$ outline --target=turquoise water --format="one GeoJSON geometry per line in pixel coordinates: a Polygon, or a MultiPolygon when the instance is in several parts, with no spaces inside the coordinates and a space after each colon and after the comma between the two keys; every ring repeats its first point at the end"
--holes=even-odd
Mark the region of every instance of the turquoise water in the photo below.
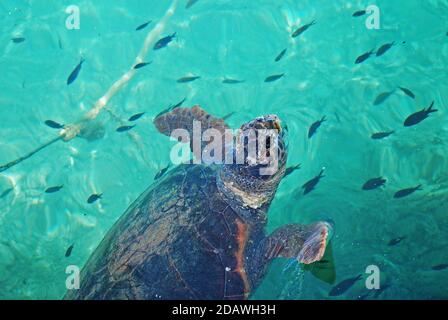
{"type": "MultiPolygon", "coordinates": [[[[0,299],[60,299],[65,293],[65,268],[69,264],[82,266],[111,226],[137,196],[151,184],[156,173],[168,164],[172,144],[153,127],[152,120],[157,113],[186,97],[185,106],[199,104],[210,113],[220,116],[236,112],[227,122],[235,128],[261,114],[277,113],[289,126],[289,166],[300,162],[303,166],[281,183],[269,213],[269,231],[287,223],[309,223],[324,218],[331,218],[335,224],[333,247],[338,282],[363,273],[368,265],[380,267],[382,284],[387,287],[377,299],[448,299],[448,270],[433,271],[432,266],[448,263],[448,172],[447,147],[448,127],[446,107],[448,103],[448,0],[374,1],[381,11],[380,30],[368,30],[364,24],[366,16],[353,18],[352,13],[371,4],[363,1],[200,0],[187,10],[181,0],[159,37],[177,32],[177,37],[168,47],[157,51],[150,50],[145,60],[153,63],[142,69],[109,102],[92,123],[93,132],[105,132],[96,139],[76,138],[68,142],[58,141],[0,175],[0,299]],[[416,126],[405,128],[402,123],[407,116],[428,106],[433,100],[438,111],[416,126]],[[354,65],[355,59],[363,53],[393,41],[399,43],[382,56],[354,65]],[[411,99],[398,90],[380,106],[373,103],[378,94],[398,87],[411,88],[417,98],[411,99]],[[300,187],[323,168],[326,175],[312,193],[302,196],[300,187]],[[114,130],[137,112],[147,112],[128,133],[120,134],[114,130]],[[387,178],[386,187],[366,192],[360,189],[364,182],[379,175],[387,178]],[[392,198],[397,189],[419,185],[424,189],[402,199],[392,198]],[[327,119],[312,139],[306,137],[308,126],[325,115],[327,119]],[[317,23],[297,38],[291,38],[292,31],[314,19],[317,23]],[[370,135],[376,131],[397,131],[385,140],[371,140],[370,135]],[[102,201],[87,205],[86,199],[93,193],[104,193],[102,201]],[[195,82],[180,84],[175,80],[188,75],[202,76],[195,82]],[[244,79],[245,83],[230,85],[221,84],[224,77],[244,79]],[[264,83],[266,76],[282,73],[286,75],[276,82],[264,83]],[[65,185],[58,193],[46,194],[44,189],[57,185],[65,185]],[[398,246],[387,246],[390,240],[402,236],[407,236],[398,246]],[[284,48],[288,48],[282,60],[274,63],[275,58],[284,48]],[[71,244],[74,252],[67,258],[63,255],[71,244]]],[[[147,34],[164,15],[172,1],[77,1],[81,14],[80,30],[66,30],[66,9],[73,1],[40,0],[31,1],[1,0],[0,5],[0,165],[12,161],[57,136],[59,132],[43,124],[48,118],[65,124],[74,123],[83,117],[103,95],[133,64],[147,34]],[[68,87],[65,81],[82,56],[86,60],[76,81],[68,87]],[[151,19],[152,23],[145,29],[137,32],[134,28],[151,19]],[[10,40],[16,37],[26,38],[20,44],[10,40]]],[[[285,270],[287,260],[276,260],[253,299],[327,299],[332,287],[293,267],[285,270]]],[[[337,299],[354,299],[367,292],[361,280],[337,299]]]]}

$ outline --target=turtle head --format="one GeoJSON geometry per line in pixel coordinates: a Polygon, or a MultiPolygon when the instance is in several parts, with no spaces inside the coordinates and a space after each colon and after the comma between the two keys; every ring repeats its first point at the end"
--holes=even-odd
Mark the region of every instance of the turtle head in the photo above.
{"type": "Polygon", "coordinates": [[[238,206],[242,208],[257,209],[267,208],[273,198],[278,185],[284,175],[287,157],[287,132],[282,127],[281,121],[279,117],[275,115],[266,115],[258,117],[251,121],[242,125],[235,135],[235,146],[232,150],[233,159],[233,163],[222,166],[218,179],[218,186],[223,193],[230,200],[232,207],[238,206]]]}
{"type": "Polygon", "coordinates": [[[241,126],[236,135],[236,139],[235,156],[237,164],[242,164],[254,176],[259,176],[264,179],[268,180],[277,175],[284,169],[286,162],[287,155],[286,138],[286,132],[282,127],[280,119],[277,115],[266,115],[258,117],[251,121],[241,126]]]}

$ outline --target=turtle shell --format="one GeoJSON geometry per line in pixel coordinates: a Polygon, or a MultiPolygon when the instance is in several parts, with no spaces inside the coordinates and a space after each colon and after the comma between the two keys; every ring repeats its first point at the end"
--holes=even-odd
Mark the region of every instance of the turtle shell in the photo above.
{"type": "MultiPolygon", "coordinates": [[[[181,165],[174,169],[140,196],[115,224],[91,256],[81,273],[80,290],[70,290],[64,298],[71,299],[240,299],[247,298],[256,280],[245,271],[258,269],[248,265],[248,247],[253,252],[259,237],[263,237],[263,233],[252,232],[249,240],[249,229],[255,229],[243,221],[223,199],[216,185],[217,168],[213,166],[193,165],[181,165]]],[[[261,225],[257,230],[264,230],[261,225]]]]}

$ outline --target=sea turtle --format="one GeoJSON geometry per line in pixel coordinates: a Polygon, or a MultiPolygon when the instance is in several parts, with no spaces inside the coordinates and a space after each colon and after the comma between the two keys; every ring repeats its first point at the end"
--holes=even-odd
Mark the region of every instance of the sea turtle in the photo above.
{"type": "MultiPolygon", "coordinates": [[[[256,161],[249,159],[249,152],[244,152],[245,158],[242,164],[180,164],[149,188],[137,199],[114,225],[88,260],[80,275],[80,289],[67,291],[65,299],[247,299],[261,282],[271,260],[277,257],[293,258],[304,264],[311,264],[322,259],[332,232],[331,224],[324,222],[319,222],[309,225],[290,224],[277,229],[271,235],[266,235],[267,212],[279,184],[284,174],[287,155],[286,130],[281,130],[279,118],[275,114],[259,117],[243,125],[240,131],[272,129],[278,132],[277,139],[266,139],[266,147],[275,144],[278,156],[278,170],[272,175],[260,175],[260,168],[267,166],[268,154],[260,154],[256,161]]],[[[210,115],[198,106],[191,108],[179,108],[157,117],[154,122],[159,132],[168,135],[175,129],[182,128],[191,133],[193,120],[200,121],[202,130],[213,128],[221,132],[228,128],[223,120],[210,115]]],[[[235,156],[237,147],[247,148],[249,139],[244,138],[240,144],[229,152],[235,156]]],[[[254,136],[258,143],[260,134],[254,136]]]]}

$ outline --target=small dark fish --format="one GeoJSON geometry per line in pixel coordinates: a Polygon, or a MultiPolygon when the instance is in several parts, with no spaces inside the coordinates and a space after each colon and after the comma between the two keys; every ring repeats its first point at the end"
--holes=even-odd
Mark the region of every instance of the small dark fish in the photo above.
{"type": "Polygon", "coordinates": [[[239,80],[235,79],[225,78],[222,82],[222,83],[227,84],[237,84],[245,82],[244,80],[239,80]]]}
{"type": "Polygon", "coordinates": [[[66,249],[65,257],[69,257],[71,254],[74,247],[74,244],[73,244],[69,247],[68,247],[67,251],[66,249]]]}
{"type": "Polygon", "coordinates": [[[367,181],[362,187],[363,190],[373,190],[378,188],[382,186],[386,183],[387,180],[382,177],[377,177],[379,178],[374,178],[367,181]]]}
{"type": "Polygon", "coordinates": [[[177,81],[177,83],[186,83],[194,81],[202,77],[198,76],[187,76],[185,77],[179,78],[177,81]]]}
{"type": "Polygon", "coordinates": [[[4,190],[0,196],[0,199],[3,199],[4,198],[14,190],[14,188],[9,188],[5,190],[5,192],[4,190]]]}
{"type": "Polygon", "coordinates": [[[59,123],[52,120],[46,120],[45,123],[48,127],[55,129],[60,129],[64,128],[64,125],[59,123]]]}
{"type": "Polygon", "coordinates": [[[399,87],[399,89],[400,89],[408,96],[413,99],[417,98],[416,97],[414,93],[410,90],[406,88],[402,87],[399,87]]]}
{"type": "Polygon", "coordinates": [[[186,98],[185,98],[179,102],[178,103],[171,107],[170,106],[171,110],[173,110],[177,108],[181,107],[186,100],[186,98]]]}
{"type": "Polygon", "coordinates": [[[303,194],[305,195],[311,192],[316,186],[319,182],[321,178],[326,177],[322,174],[324,173],[324,169],[322,169],[318,176],[317,176],[305,183],[302,187],[304,190],[303,194]]]}
{"type": "Polygon", "coordinates": [[[16,44],[24,42],[26,39],[23,37],[16,37],[11,39],[13,43],[18,43],[16,44]]]}
{"type": "Polygon", "coordinates": [[[265,82],[273,82],[280,79],[281,78],[286,74],[279,74],[277,75],[272,75],[267,77],[264,81],[265,82]]]}
{"type": "Polygon", "coordinates": [[[369,58],[371,57],[371,56],[374,52],[374,50],[372,50],[370,51],[365,53],[361,55],[356,59],[355,64],[359,64],[365,61],[369,58]]]}
{"type": "Polygon", "coordinates": [[[141,118],[145,113],[146,112],[143,112],[135,114],[128,119],[128,121],[131,121],[132,122],[137,120],[141,118]]]}
{"type": "Polygon", "coordinates": [[[58,36],[58,46],[60,50],[63,50],[64,49],[62,41],[59,35],[58,36]]]}
{"type": "Polygon", "coordinates": [[[284,176],[284,178],[291,174],[296,170],[300,169],[301,168],[301,164],[299,164],[286,168],[284,176]]]}
{"type": "Polygon", "coordinates": [[[357,300],[365,300],[370,294],[370,290],[369,292],[364,294],[357,297],[357,300]]]}
{"type": "Polygon", "coordinates": [[[188,3],[187,3],[185,8],[188,9],[194,5],[198,0],[189,0],[188,3]]]}
{"type": "Polygon", "coordinates": [[[393,43],[388,43],[383,45],[377,50],[376,55],[378,57],[383,55],[384,54],[395,45],[395,42],[391,42],[393,43]]]}
{"type": "Polygon", "coordinates": [[[157,41],[153,48],[155,50],[157,50],[166,47],[173,39],[176,35],[176,32],[171,35],[165,37],[157,41]]]}
{"type": "Polygon", "coordinates": [[[141,62],[143,63],[139,63],[134,66],[134,69],[139,69],[151,64],[151,62],[141,62]]]}
{"type": "Polygon", "coordinates": [[[158,113],[155,117],[156,118],[175,109],[181,107],[182,105],[186,100],[186,98],[183,99],[183,100],[172,106],[170,106],[167,108],[158,113]]]}
{"type": "Polygon", "coordinates": [[[155,117],[156,118],[157,118],[162,115],[171,111],[172,107],[173,106],[171,106],[167,108],[158,113],[155,117]]]}
{"type": "Polygon", "coordinates": [[[329,296],[339,296],[343,294],[349,289],[358,281],[362,279],[362,275],[361,274],[357,276],[356,277],[347,279],[341,282],[332,288],[332,289],[329,294],[329,296]]]}
{"type": "Polygon", "coordinates": [[[388,246],[395,246],[402,242],[405,238],[406,240],[406,237],[397,237],[399,238],[392,239],[388,244],[388,246]]]}
{"type": "Polygon", "coordinates": [[[313,123],[309,129],[308,134],[308,138],[310,138],[315,134],[317,130],[321,125],[325,120],[326,122],[326,118],[325,115],[322,119],[317,121],[313,123]]]}
{"type": "Polygon", "coordinates": [[[388,132],[383,132],[373,133],[371,136],[372,139],[377,140],[385,138],[393,134],[394,133],[396,132],[394,131],[390,131],[388,132]]]}
{"type": "Polygon", "coordinates": [[[285,54],[287,50],[287,48],[286,48],[280,52],[275,59],[275,62],[277,62],[281,60],[285,54]]]}
{"type": "Polygon", "coordinates": [[[400,190],[394,194],[394,198],[399,199],[397,198],[402,198],[410,195],[415,192],[419,190],[423,190],[421,185],[418,185],[418,186],[410,188],[408,188],[400,190]]]}
{"type": "Polygon", "coordinates": [[[376,290],[375,291],[373,298],[376,299],[385,291],[392,286],[389,284],[385,284],[387,285],[381,285],[380,289],[376,290]]]}
{"type": "Polygon", "coordinates": [[[63,187],[63,185],[59,186],[56,186],[50,187],[45,190],[45,193],[54,193],[60,191],[63,187]]]}
{"type": "Polygon", "coordinates": [[[97,201],[97,200],[102,199],[103,194],[102,193],[100,194],[94,194],[90,195],[87,201],[88,204],[92,204],[97,201]]]}
{"type": "Polygon", "coordinates": [[[356,11],[355,14],[354,12],[352,16],[354,17],[358,17],[362,16],[366,14],[366,10],[358,10],[360,11],[356,11]]]}
{"type": "Polygon", "coordinates": [[[85,59],[83,58],[81,58],[80,62],[78,64],[73,71],[72,71],[67,80],[67,85],[69,85],[75,81],[78,76],[81,69],[83,62],[84,64],[85,59]]]}
{"type": "Polygon", "coordinates": [[[227,120],[229,118],[234,114],[236,113],[234,112],[232,112],[228,114],[221,118],[224,120],[227,120]]]}
{"type": "Polygon", "coordinates": [[[130,130],[136,126],[134,125],[130,126],[128,125],[124,125],[126,126],[122,126],[116,129],[116,131],[121,133],[122,132],[126,132],[130,130]]]}
{"type": "Polygon", "coordinates": [[[148,22],[142,24],[136,28],[136,32],[137,31],[141,30],[147,27],[152,21],[153,20],[149,20],[148,22]]]}
{"type": "Polygon", "coordinates": [[[156,180],[160,178],[167,172],[170,167],[170,165],[168,165],[168,166],[162,169],[158,172],[154,178],[154,180],[156,180]]]}
{"type": "Polygon", "coordinates": [[[378,95],[375,100],[374,103],[375,106],[381,104],[391,96],[394,92],[395,91],[391,91],[387,92],[384,92],[378,95]]]}
{"type": "Polygon", "coordinates": [[[339,124],[340,122],[341,124],[341,120],[339,115],[337,115],[339,114],[335,112],[334,114],[339,124]]]}
{"type": "Polygon", "coordinates": [[[442,264],[434,266],[430,269],[437,271],[439,271],[443,270],[448,269],[448,264],[442,264]]]}
{"type": "Polygon", "coordinates": [[[439,111],[436,109],[432,109],[434,105],[434,100],[427,109],[424,109],[415,113],[411,115],[405,120],[404,125],[405,127],[409,127],[417,124],[421,122],[425,119],[430,115],[428,114],[439,111]]]}
{"type": "Polygon", "coordinates": [[[303,33],[310,27],[316,23],[314,19],[312,22],[305,25],[299,28],[292,33],[292,37],[294,38],[297,37],[303,33]]]}

